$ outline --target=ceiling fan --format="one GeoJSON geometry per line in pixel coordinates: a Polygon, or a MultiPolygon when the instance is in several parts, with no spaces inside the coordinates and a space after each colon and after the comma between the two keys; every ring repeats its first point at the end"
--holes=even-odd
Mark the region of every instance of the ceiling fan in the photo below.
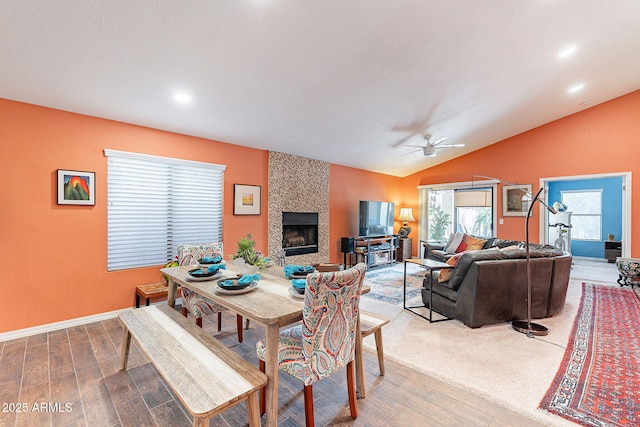
{"type": "Polygon", "coordinates": [[[436,149],[447,148],[453,148],[464,147],[464,144],[455,144],[441,145],[448,137],[445,136],[438,139],[432,143],[430,140],[432,136],[431,134],[425,134],[424,138],[427,142],[425,146],[409,145],[405,146],[412,147],[416,147],[421,149],[419,150],[415,150],[404,154],[409,154],[420,151],[422,150],[425,157],[432,157],[436,156],[436,149]]]}

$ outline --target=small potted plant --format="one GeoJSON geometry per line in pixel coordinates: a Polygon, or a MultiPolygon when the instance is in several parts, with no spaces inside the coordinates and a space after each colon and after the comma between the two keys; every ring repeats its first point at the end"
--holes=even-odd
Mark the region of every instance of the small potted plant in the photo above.
{"type": "Polygon", "coordinates": [[[251,234],[246,234],[248,235],[237,242],[237,249],[235,254],[231,255],[231,258],[243,274],[253,274],[258,270],[263,270],[270,265],[271,261],[268,257],[264,256],[260,251],[255,249],[256,242],[252,238],[251,234]]]}

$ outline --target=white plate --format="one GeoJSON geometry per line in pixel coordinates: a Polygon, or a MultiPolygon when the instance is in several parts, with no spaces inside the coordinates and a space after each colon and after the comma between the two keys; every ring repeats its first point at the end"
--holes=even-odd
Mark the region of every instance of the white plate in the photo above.
{"type": "Polygon", "coordinates": [[[296,291],[293,287],[289,287],[289,292],[292,298],[297,299],[304,299],[305,296],[304,293],[301,294],[296,291]]]}
{"type": "Polygon", "coordinates": [[[211,276],[203,277],[194,277],[187,273],[186,278],[187,281],[199,282],[200,281],[208,281],[216,279],[221,277],[223,272],[219,270],[217,273],[211,276]]]}
{"type": "Polygon", "coordinates": [[[257,287],[258,283],[259,282],[253,282],[247,287],[242,289],[236,290],[231,290],[225,289],[219,286],[216,287],[215,290],[216,293],[225,294],[231,294],[229,295],[247,293],[253,290],[257,287]]]}

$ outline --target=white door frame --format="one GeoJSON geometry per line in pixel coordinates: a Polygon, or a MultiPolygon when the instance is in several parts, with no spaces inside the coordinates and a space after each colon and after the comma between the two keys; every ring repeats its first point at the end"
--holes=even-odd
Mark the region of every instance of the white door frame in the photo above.
{"type": "MultiPolygon", "coordinates": [[[[632,172],[627,172],[611,173],[556,177],[540,178],[540,188],[545,188],[545,200],[548,193],[548,182],[578,180],[603,178],[612,177],[622,177],[622,236],[621,240],[622,246],[622,257],[631,257],[631,230],[632,226],[631,221],[632,191],[631,187],[632,179],[632,172]]],[[[540,215],[539,241],[549,243],[547,230],[548,226],[548,215],[540,215]]]]}

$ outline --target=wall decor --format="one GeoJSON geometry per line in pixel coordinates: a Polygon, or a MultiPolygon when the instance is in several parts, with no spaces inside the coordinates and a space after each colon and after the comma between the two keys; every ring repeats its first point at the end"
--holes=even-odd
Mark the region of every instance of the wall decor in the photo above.
{"type": "Polygon", "coordinates": [[[261,186],[253,185],[234,184],[234,215],[261,215],[261,186]]]}
{"type": "Polygon", "coordinates": [[[524,185],[515,185],[503,186],[503,196],[502,200],[503,216],[526,216],[532,196],[532,184],[526,184],[524,185]]]}
{"type": "Polygon", "coordinates": [[[57,169],[57,204],[62,205],[95,205],[95,172],[78,171],[57,169]]]}

